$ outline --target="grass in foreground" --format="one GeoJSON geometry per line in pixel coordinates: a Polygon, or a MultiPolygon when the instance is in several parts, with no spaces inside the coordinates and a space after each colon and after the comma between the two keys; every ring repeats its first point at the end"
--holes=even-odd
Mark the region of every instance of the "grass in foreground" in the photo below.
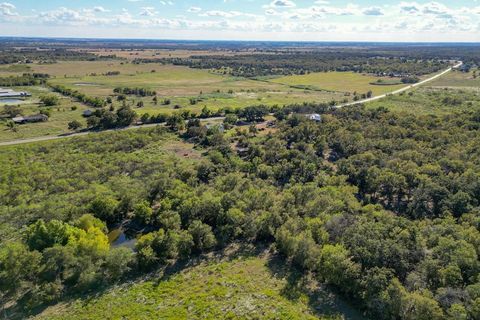
{"type": "Polygon", "coordinates": [[[325,289],[313,286],[304,278],[299,278],[300,274],[290,273],[283,260],[264,251],[258,256],[249,249],[247,253],[227,253],[194,262],[177,273],[163,275],[158,278],[119,286],[103,294],[76,300],[67,304],[60,304],[47,309],[36,319],[343,319],[363,319],[360,315],[325,289]]]}

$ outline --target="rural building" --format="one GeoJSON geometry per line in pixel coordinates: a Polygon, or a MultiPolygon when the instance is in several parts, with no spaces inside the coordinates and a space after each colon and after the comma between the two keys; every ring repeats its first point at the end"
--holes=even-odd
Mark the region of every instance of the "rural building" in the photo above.
{"type": "Polygon", "coordinates": [[[84,117],[89,117],[93,115],[93,111],[91,110],[85,110],[85,112],[84,110],[82,114],[83,116],[84,117]]]}
{"type": "Polygon", "coordinates": [[[321,115],[319,114],[311,114],[307,115],[308,119],[313,121],[320,122],[321,122],[321,115]]]}
{"type": "Polygon", "coordinates": [[[39,114],[35,115],[22,117],[18,117],[12,118],[12,121],[18,124],[32,123],[37,122],[43,122],[48,121],[48,116],[47,116],[43,114],[39,114]]]}
{"type": "Polygon", "coordinates": [[[208,129],[206,130],[214,129],[218,129],[219,132],[222,133],[225,131],[225,128],[223,124],[214,125],[210,124],[207,124],[205,127],[208,129]]]}
{"type": "Polygon", "coordinates": [[[6,89],[0,88],[0,98],[21,98],[31,96],[28,92],[17,92],[11,89],[6,89]]]}

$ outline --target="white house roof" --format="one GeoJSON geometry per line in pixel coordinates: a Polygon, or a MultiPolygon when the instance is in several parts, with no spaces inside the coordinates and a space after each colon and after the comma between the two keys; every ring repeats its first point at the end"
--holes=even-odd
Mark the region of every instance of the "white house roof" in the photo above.
{"type": "Polygon", "coordinates": [[[18,92],[11,89],[6,89],[0,88],[0,97],[14,97],[25,96],[29,96],[30,94],[26,92],[18,92]]]}
{"type": "Polygon", "coordinates": [[[306,116],[311,120],[317,121],[321,121],[321,115],[319,114],[310,114],[306,116]]]}
{"type": "Polygon", "coordinates": [[[25,118],[23,117],[15,117],[11,119],[15,122],[21,122],[25,120],[25,118]]]}

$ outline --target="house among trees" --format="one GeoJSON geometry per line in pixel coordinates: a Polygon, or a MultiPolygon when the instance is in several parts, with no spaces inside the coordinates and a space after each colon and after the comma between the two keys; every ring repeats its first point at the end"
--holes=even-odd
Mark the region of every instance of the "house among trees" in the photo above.
{"type": "Polygon", "coordinates": [[[6,89],[0,88],[0,98],[22,98],[27,97],[32,95],[27,92],[17,92],[11,89],[6,89]]]}
{"type": "Polygon", "coordinates": [[[224,124],[222,123],[220,124],[207,124],[205,127],[208,129],[206,130],[216,129],[219,131],[217,132],[223,133],[225,130],[224,124]]]}
{"type": "Polygon", "coordinates": [[[39,114],[35,115],[29,116],[22,117],[24,116],[12,118],[12,121],[18,124],[32,123],[39,122],[44,122],[48,121],[48,116],[47,116],[43,114],[39,114]]]}
{"type": "Polygon", "coordinates": [[[307,117],[310,120],[317,122],[321,122],[321,115],[319,114],[308,114],[307,117]]]}
{"type": "Polygon", "coordinates": [[[93,115],[93,111],[88,109],[88,110],[83,111],[82,116],[88,118],[86,117],[91,117],[93,115]]]}

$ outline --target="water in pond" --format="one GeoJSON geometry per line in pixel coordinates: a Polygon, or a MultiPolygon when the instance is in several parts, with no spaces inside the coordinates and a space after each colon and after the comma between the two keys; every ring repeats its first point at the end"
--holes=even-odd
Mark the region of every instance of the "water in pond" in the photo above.
{"type": "Polygon", "coordinates": [[[135,236],[130,236],[125,233],[121,228],[119,228],[112,230],[108,235],[109,241],[112,248],[125,247],[133,249],[137,240],[135,236]]]}
{"type": "Polygon", "coordinates": [[[99,86],[99,84],[93,83],[83,82],[85,83],[76,83],[73,85],[80,86],[99,86]]]}
{"type": "Polygon", "coordinates": [[[24,102],[25,101],[21,99],[11,98],[6,98],[4,99],[0,99],[0,103],[3,104],[20,104],[24,102]]]}

